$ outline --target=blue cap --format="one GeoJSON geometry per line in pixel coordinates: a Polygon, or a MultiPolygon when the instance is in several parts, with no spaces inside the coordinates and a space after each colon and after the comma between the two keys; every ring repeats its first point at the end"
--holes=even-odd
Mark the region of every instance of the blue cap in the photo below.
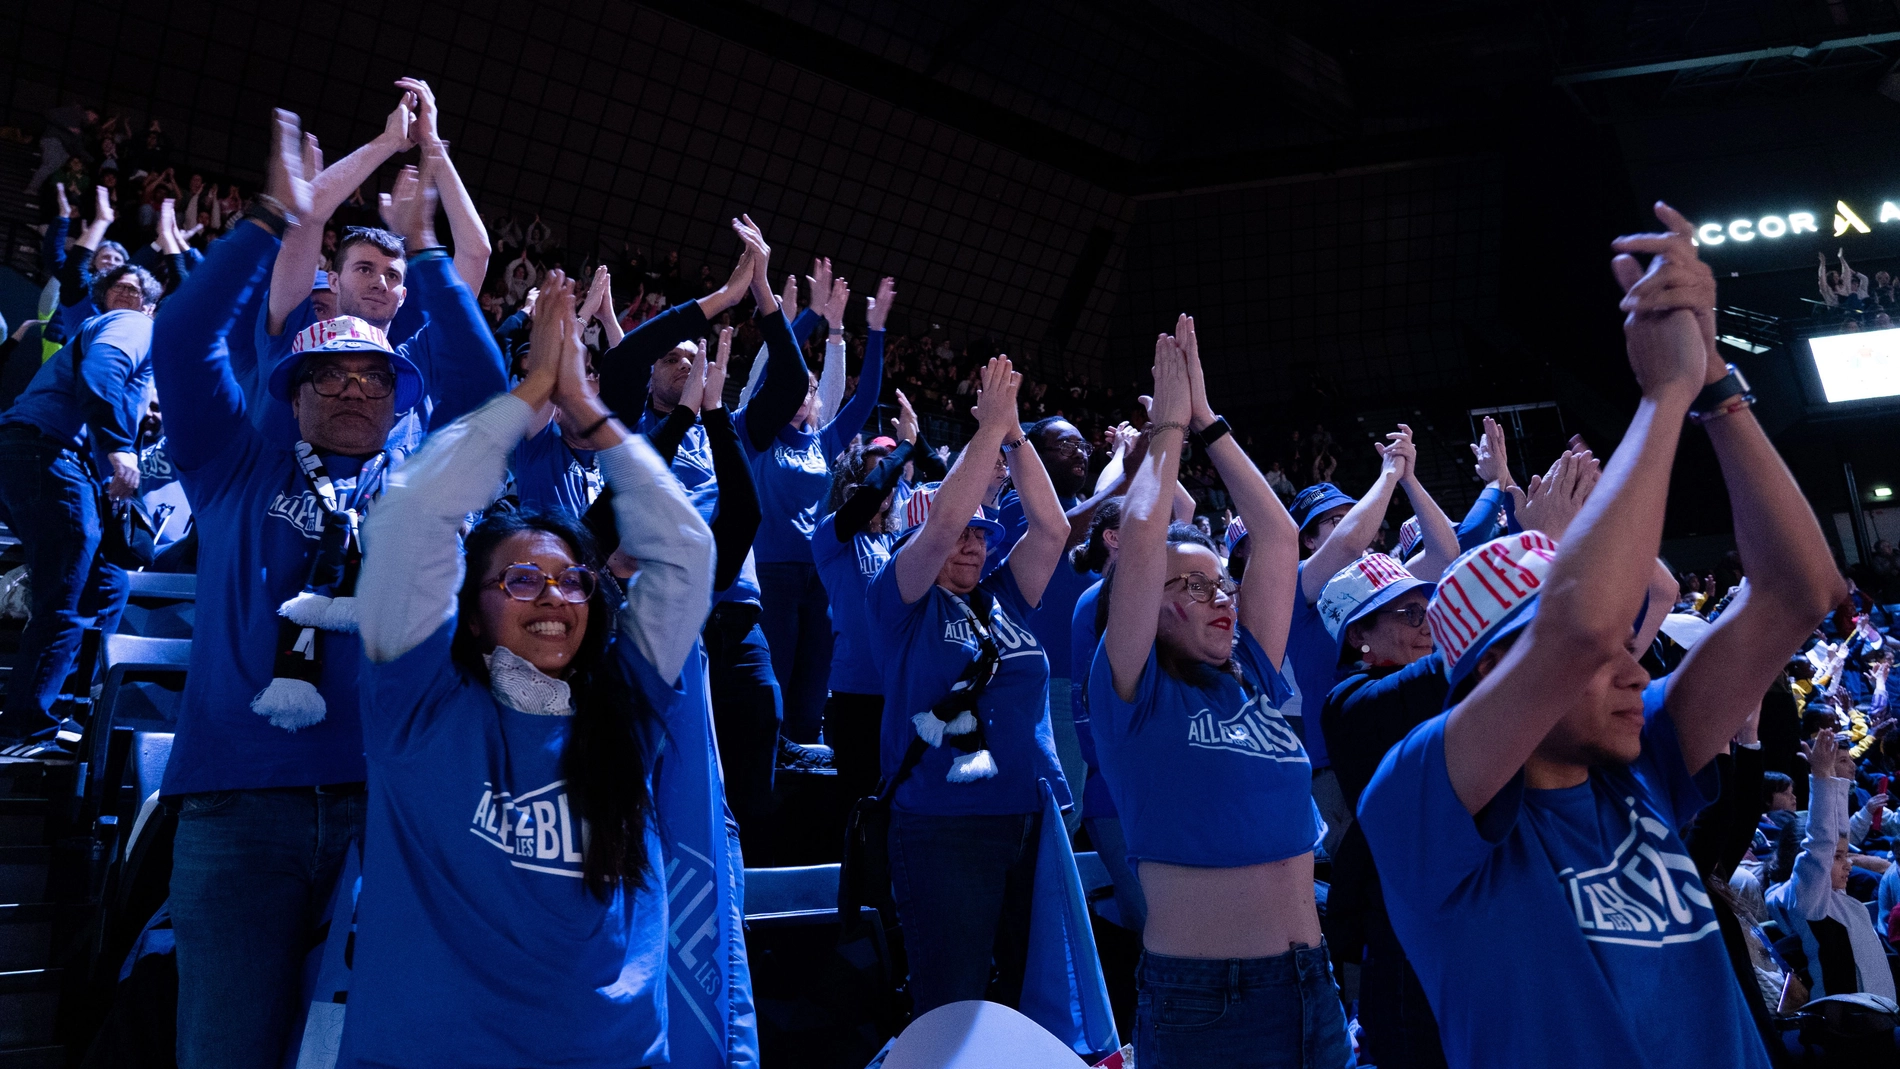
{"type": "Polygon", "coordinates": [[[1320,482],[1306,488],[1295,497],[1289,510],[1301,533],[1319,516],[1339,506],[1355,506],[1359,501],[1345,493],[1332,483],[1320,482]]]}
{"type": "Polygon", "coordinates": [[[330,272],[320,268],[315,271],[311,290],[333,290],[330,280],[330,272]]]}

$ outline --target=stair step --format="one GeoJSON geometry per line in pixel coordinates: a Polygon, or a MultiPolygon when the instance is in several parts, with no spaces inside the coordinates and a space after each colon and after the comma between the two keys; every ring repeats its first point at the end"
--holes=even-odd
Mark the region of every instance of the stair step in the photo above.
{"type": "Polygon", "coordinates": [[[0,796],[0,845],[38,845],[45,841],[46,819],[50,811],[50,801],[44,798],[8,796],[0,796]]]}
{"type": "Polygon", "coordinates": [[[64,1045],[38,1045],[26,1047],[0,1048],[0,1069],[63,1069],[66,1059],[64,1045]]]}
{"type": "Polygon", "coordinates": [[[47,846],[0,846],[0,902],[36,902],[42,900],[46,890],[48,869],[52,855],[52,848],[47,846]]]}
{"type": "Polygon", "coordinates": [[[51,962],[56,909],[52,904],[42,903],[0,904],[0,972],[44,967],[51,962]]]}
{"type": "Polygon", "coordinates": [[[51,968],[0,972],[0,1049],[44,1045],[52,1041],[64,970],[51,968]]]}

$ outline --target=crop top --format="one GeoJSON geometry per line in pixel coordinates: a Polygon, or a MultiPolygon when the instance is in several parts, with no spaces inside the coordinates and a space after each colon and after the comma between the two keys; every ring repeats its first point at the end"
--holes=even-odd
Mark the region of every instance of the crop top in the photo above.
{"type": "Polygon", "coordinates": [[[1311,852],[1318,834],[1311,796],[1313,768],[1297,734],[1277,710],[1293,691],[1249,631],[1241,626],[1234,656],[1247,682],[1210,669],[1208,683],[1200,687],[1165,672],[1152,650],[1131,703],[1116,694],[1106,649],[1099,644],[1090,671],[1088,700],[1096,752],[1127,842],[1131,862],[1146,860],[1179,865],[1227,868],[1272,862],[1311,852]]]}

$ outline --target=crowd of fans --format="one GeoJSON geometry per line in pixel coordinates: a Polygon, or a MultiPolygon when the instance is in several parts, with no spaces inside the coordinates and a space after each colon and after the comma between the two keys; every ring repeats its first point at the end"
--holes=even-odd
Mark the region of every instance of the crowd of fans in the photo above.
{"type": "Polygon", "coordinates": [[[730,221],[737,256],[723,272],[629,249],[617,263],[574,262],[545,222],[484,224],[453,166],[427,83],[407,78],[383,134],[334,162],[281,111],[263,189],[234,205],[179,195],[156,125],[135,150],[96,114],[55,112],[36,183],[59,178],[47,245],[58,303],[8,357],[31,373],[0,418],[0,511],[27,551],[32,611],[0,721],[1,761],[71,763],[82,724],[66,683],[85,627],[115,628],[131,566],[196,570],[198,611],[163,794],[178,816],[171,881],[180,1065],[311,1064],[341,1025],[341,1065],[755,1065],[758,1054],[739,914],[746,858],[764,859],[777,770],[830,768],[856,799],[840,887],[894,917],[910,1014],[978,998],[1018,1007],[1083,1058],[1119,1049],[1106,986],[1138,991],[1132,1051],[1139,1065],[1891,1065],[1895,1053],[1900,817],[1888,804],[1900,739],[1887,699],[1896,555],[1884,542],[1859,585],[1840,574],[1811,511],[1715,348],[1715,283],[1679,214],[1658,204],[1663,232],[1619,238],[1614,262],[1639,409],[1606,462],[1580,440],[1520,486],[1494,422],[1471,448],[1482,495],[1455,521],[1420,483],[1410,427],[1373,445],[1379,472],[1357,497],[1331,481],[1344,450],[1321,425],[1280,436],[1231,426],[1213,407],[1191,316],[1157,337],[1150,380],[1123,387],[1024,372],[993,343],[890,330],[901,279],[854,288],[822,258],[802,281],[777,275],[767,233],[746,216],[730,221]],[[1734,505],[1737,551],[1709,574],[1678,573],[1657,557],[1675,449],[1691,428],[1710,439],[1734,505]],[[1134,977],[1102,975],[1062,813],[1070,810],[1110,872],[1113,919],[1145,948],[1134,977]],[[156,556],[125,540],[154,494],[181,491],[191,534],[156,556]],[[135,230],[105,177],[137,161],[159,197],[135,230]],[[419,156],[372,205],[366,178],[410,150],[419,156]],[[304,962],[323,933],[339,948],[312,990],[304,962]],[[931,444],[926,414],[966,420],[961,441],[931,444]],[[1386,551],[1385,514],[1402,492],[1413,513],[1386,551]]]}
{"type": "Polygon", "coordinates": [[[1894,326],[1892,316],[1900,306],[1900,280],[1887,270],[1877,270],[1872,277],[1853,268],[1842,250],[1838,255],[1838,268],[1830,268],[1825,253],[1818,253],[1817,283],[1821,301],[1815,308],[1815,314],[1824,321],[1836,324],[1841,332],[1888,329],[1894,326]]]}

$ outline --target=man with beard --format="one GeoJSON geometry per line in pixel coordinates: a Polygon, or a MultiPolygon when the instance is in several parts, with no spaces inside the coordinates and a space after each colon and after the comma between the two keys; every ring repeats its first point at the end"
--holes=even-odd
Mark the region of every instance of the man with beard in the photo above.
{"type": "MultiPolygon", "coordinates": [[[[1079,429],[1058,415],[1031,424],[1026,433],[1050,477],[1070,525],[1064,553],[1086,537],[1097,509],[1106,501],[1126,491],[1127,475],[1099,488],[1092,496],[1081,498],[1087,478],[1091,450],[1079,429]]],[[[1072,620],[1078,599],[1095,581],[1096,576],[1082,574],[1069,567],[1056,567],[1039,604],[1026,620],[1042,649],[1069,650],[1072,620]]],[[[991,566],[1002,560],[1027,528],[1027,519],[1014,486],[1007,490],[999,503],[1004,539],[990,555],[991,566]]],[[[1082,782],[1084,765],[1072,718],[1053,714],[1051,723],[1067,777],[1076,782],[1082,782]]],[[[1072,708],[1069,657],[1051,657],[1048,704],[1053,713],[1072,708]]],[[[1137,465],[1131,460],[1126,468],[1131,472],[1137,465]]]]}

